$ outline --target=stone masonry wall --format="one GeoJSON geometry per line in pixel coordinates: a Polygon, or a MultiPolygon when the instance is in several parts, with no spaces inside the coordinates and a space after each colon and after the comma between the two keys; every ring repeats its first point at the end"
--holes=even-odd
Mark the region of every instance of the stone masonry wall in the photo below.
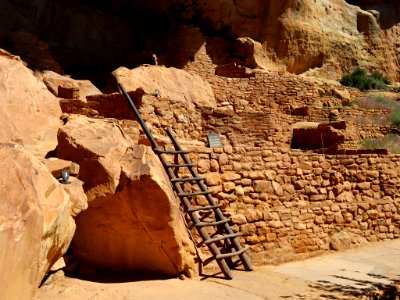
{"type": "MultiPolygon", "coordinates": [[[[338,239],[345,243],[344,248],[360,243],[400,237],[400,156],[371,154],[347,155],[326,155],[303,151],[289,150],[293,123],[307,121],[328,122],[330,109],[339,107],[341,118],[357,126],[363,138],[382,135],[390,131],[390,126],[374,122],[373,118],[386,112],[371,111],[354,108],[342,108],[340,99],[334,96],[329,85],[317,84],[312,80],[293,75],[270,72],[255,72],[255,77],[245,78],[231,78],[216,76],[206,63],[203,75],[212,84],[219,106],[214,110],[202,110],[194,105],[186,106],[169,100],[146,96],[140,106],[142,116],[161,145],[166,144],[164,129],[170,127],[185,149],[196,151],[189,156],[198,164],[199,173],[206,177],[206,181],[226,213],[231,216],[234,230],[242,232],[241,242],[250,248],[250,255],[255,263],[275,263],[301,258],[339,248],[338,239]],[[212,130],[220,133],[224,147],[215,149],[206,148],[207,132],[212,130]],[[295,108],[308,107],[305,115],[294,114],[295,108]]],[[[106,116],[121,119],[120,124],[129,135],[137,136],[139,131],[134,121],[122,121],[133,117],[124,111],[117,115],[106,116]]],[[[102,99],[101,107],[115,107],[119,99],[102,99]]],[[[205,55],[203,46],[196,55],[205,55]]],[[[358,96],[356,91],[349,90],[352,97],[358,96]]],[[[96,108],[94,99],[89,104],[96,108]]],[[[201,196],[196,201],[202,201],[201,196]]]]}
{"type": "MultiPolygon", "coordinates": [[[[172,127],[176,136],[182,140],[184,149],[194,150],[190,157],[198,166],[199,173],[206,177],[206,181],[226,213],[231,216],[233,228],[244,235],[238,239],[250,249],[250,255],[256,264],[277,263],[324,253],[332,249],[346,248],[369,241],[375,241],[400,237],[400,177],[399,172],[400,156],[371,154],[347,155],[326,155],[289,149],[292,124],[303,121],[329,121],[330,106],[323,106],[321,93],[317,86],[308,87],[310,94],[289,95],[287,100],[281,87],[273,98],[266,98],[259,92],[272,82],[266,80],[265,85],[259,83],[262,77],[234,79],[217,78],[213,84],[217,95],[218,107],[213,111],[190,110],[190,116],[176,104],[167,105],[162,101],[144,101],[140,109],[146,121],[156,135],[161,135],[166,126],[172,127]],[[224,147],[215,149],[206,148],[206,133],[213,130],[221,134],[224,147]],[[308,115],[291,115],[291,106],[301,106],[305,97],[310,105],[308,115]],[[191,146],[187,143],[191,139],[197,141],[191,146]],[[320,107],[313,105],[319,100],[320,107]],[[345,244],[340,247],[338,240],[345,244]]],[[[340,108],[340,117],[348,121],[363,117],[371,122],[359,122],[367,136],[372,133],[378,136],[391,127],[377,127],[371,118],[384,112],[370,111],[354,108],[340,108]]],[[[203,202],[200,196],[196,201],[203,202]]]]}
{"type": "Polygon", "coordinates": [[[338,247],[334,242],[338,235],[353,236],[345,241],[350,248],[352,243],[400,238],[400,156],[371,154],[359,155],[324,155],[279,148],[243,147],[226,147],[201,151],[196,154],[199,173],[203,174],[209,187],[215,191],[214,195],[224,207],[224,211],[231,216],[234,230],[242,232],[241,242],[250,248],[251,257],[255,263],[276,263],[318,254],[338,247]]]}
{"type": "MultiPolygon", "coordinates": [[[[224,212],[232,217],[233,230],[242,232],[241,242],[250,249],[250,256],[256,264],[275,263],[308,257],[332,250],[347,248],[363,243],[400,237],[400,156],[375,154],[341,155],[327,155],[289,149],[291,138],[291,126],[297,122],[328,122],[331,109],[338,109],[342,118],[359,133],[361,138],[376,137],[390,133],[391,127],[386,122],[387,111],[375,111],[352,107],[343,107],[342,102],[333,91],[337,86],[298,76],[272,72],[254,72],[254,77],[242,78],[232,78],[214,75],[215,67],[204,46],[197,51],[194,61],[186,66],[186,70],[200,75],[209,81],[213,88],[219,106],[216,110],[202,113],[202,124],[197,128],[202,128],[204,137],[208,131],[216,131],[221,134],[225,147],[214,149],[197,147],[191,157],[198,166],[199,173],[205,176],[207,185],[215,191],[214,195],[223,206],[224,212]],[[295,109],[306,107],[306,114],[295,114],[295,109]]],[[[352,100],[361,97],[360,91],[347,88],[352,100]]],[[[178,137],[188,140],[186,134],[178,137]]],[[[203,202],[200,196],[196,201],[203,202]]]]}

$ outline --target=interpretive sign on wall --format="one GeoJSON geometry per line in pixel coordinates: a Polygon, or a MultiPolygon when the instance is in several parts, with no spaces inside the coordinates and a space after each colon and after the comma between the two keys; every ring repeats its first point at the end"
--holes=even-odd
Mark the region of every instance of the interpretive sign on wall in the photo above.
{"type": "Polygon", "coordinates": [[[222,147],[222,143],[219,134],[215,132],[209,132],[207,136],[208,138],[208,144],[210,148],[217,148],[222,147]]]}

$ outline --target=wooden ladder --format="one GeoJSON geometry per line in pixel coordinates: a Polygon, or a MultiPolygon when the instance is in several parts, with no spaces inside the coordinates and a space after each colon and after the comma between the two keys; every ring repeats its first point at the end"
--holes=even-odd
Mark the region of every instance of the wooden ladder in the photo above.
{"type": "Polygon", "coordinates": [[[200,177],[195,166],[190,160],[188,154],[191,152],[183,150],[170,129],[167,129],[167,133],[173,145],[174,150],[168,150],[160,148],[139,113],[131,98],[126,91],[122,84],[118,84],[121,90],[134,112],[137,120],[140,124],[151,144],[153,150],[158,156],[168,176],[173,188],[180,200],[187,216],[190,218],[202,241],[199,246],[206,245],[219,266],[225,277],[229,280],[233,278],[230,266],[241,263],[246,270],[250,271],[253,269],[250,261],[246,253],[247,249],[242,247],[236,238],[242,234],[234,232],[229,224],[230,219],[226,218],[220,208],[220,206],[211,195],[212,191],[208,190],[203,177],[200,177]],[[207,200],[202,205],[194,204],[197,196],[202,196],[207,200]],[[238,257],[238,261],[232,262],[232,257],[238,257]]]}

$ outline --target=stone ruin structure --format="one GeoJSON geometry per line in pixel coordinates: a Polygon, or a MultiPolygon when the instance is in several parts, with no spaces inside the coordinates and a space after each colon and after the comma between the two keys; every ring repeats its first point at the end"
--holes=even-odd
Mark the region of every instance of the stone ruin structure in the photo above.
{"type": "MultiPolygon", "coordinates": [[[[29,299],[51,266],[65,253],[70,267],[85,264],[101,270],[157,272],[174,276],[183,273],[192,276],[205,251],[195,252],[192,236],[187,232],[175,197],[160,166],[116,85],[117,80],[123,82],[160,145],[166,144],[164,128],[171,127],[183,146],[194,153],[190,155],[227,216],[231,217],[232,228],[244,234],[239,240],[248,250],[254,264],[284,262],[380,240],[400,238],[399,157],[384,151],[359,150],[360,140],[392,133],[391,125],[376,123],[376,116],[389,113],[383,110],[368,110],[349,106],[351,101],[362,95],[359,91],[342,87],[335,82],[305,77],[314,75],[336,80],[340,75],[358,65],[367,68],[377,68],[392,78],[398,78],[399,30],[396,4],[379,1],[334,1],[316,5],[317,1],[253,1],[248,7],[244,0],[227,2],[228,10],[214,1],[190,1],[176,11],[185,25],[171,26],[169,34],[148,39],[155,32],[133,29],[127,22],[101,12],[88,10],[86,4],[67,8],[61,3],[48,3],[54,9],[45,9],[47,2],[38,0],[28,5],[7,1],[0,5],[12,18],[1,18],[1,46],[17,52],[27,63],[0,48],[0,123],[3,129],[0,134],[1,166],[10,173],[1,178],[0,231],[1,259],[0,278],[0,298],[29,299]],[[109,71],[117,61],[136,66],[145,63],[174,66],[180,69],[146,65],[132,70],[119,68],[101,91],[88,80],[75,80],[59,74],[73,70],[81,63],[80,77],[103,62],[109,71]],[[222,147],[210,148],[206,138],[211,131],[221,136],[222,147]],[[61,185],[58,176],[66,168],[71,173],[70,184],[61,185]],[[146,43],[146,53],[132,46],[135,38],[146,43]],[[67,20],[74,15],[77,26],[63,26],[59,19],[67,20]],[[186,25],[199,18],[198,12],[208,24],[186,25]],[[228,28],[236,39],[222,37],[228,28]],[[49,41],[42,40],[43,29],[48,32],[49,41]],[[96,37],[107,36],[108,44],[96,37]],[[205,36],[205,31],[214,32],[214,36],[205,36]],[[94,31],[82,32],[81,28],[90,28],[94,31]],[[36,12],[27,15],[25,8],[36,12]],[[121,28],[117,33],[109,28],[121,28]],[[360,4],[361,8],[347,4],[360,4]]],[[[169,10],[150,3],[131,1],[135,12],[150,6],[156,12],[169,10]]],[[[125,1],[113,1],[114,8],[125,11],[125,1]]],[[[198,195],[195,201],[202,204],[205,199],[198,195]]]]}
{"type": "MultiPolygon", "coordinates": [[[[186,68],[190,74],[199,74],[209,82],[216,100],[215,105],[209,102],[193,103],[167,97],[168,87],[155,84],[145,87],[149,92],[142,94],[138,106],[144,119],[161,144],[165,143],[164,128],[171,127],[186,149],[192,150],[191,159],[197,163],[198,171],[206,177],[206,184],[214,191],[214,195],[223,206],[223,211],[232,218],[233,229],[243,233],[239,240],[250,249],[250,255],[254,263],[276,263],[313,256],[332,250],[344,249],[370,242],[400,237],[399,156],[390,154],[386,151],[360,150],[361,133],[372,137],[389,132],[391,127],[364,122],[371,116],[380,112],[347,107],[345,103],[361,95],[359,91],[342,87],[330,82],[323,82],[287,74],[253,70],[253,76],[238,77],[237,69],[233,68],[233,77],[214,75],[214,68],[204,52],[198,51],[200,57],[186,68]],[[222,148],[208,148],[206,134],[212,131],[220,134],[223,144],[222,148]],[[160,88],[161,99],[150,95],[155,88],[160,88]]],[[[86,103],[74,104],[67,99],[62,106],[64,111],[70,113],[83,113],[90,107],[93,117],[103,115],[115,118],[128,134],[138,135],[137,128],[122,97],[117,94],[89,96],[86,103]],[[111,110],[105,108],[113,106],[119,109],[111,110]]],[[[137,84],[135,70],[129,75],[124,71],[124,78],[120,79],[134,91],[137,84]]],[[[141,69],[141,75],[160,72],[160,67],[146,66],[141,69]]],[[[142,135],[138,142],[147,144],[142,135]]],[[[199,195],[196,200],[200,203],[204,200],[199,195]]],[[[209,91],[208,84],[204,81],[205,90],[209,91]]]]}
{"type": "MultiPolygon", "coordinates": [[[[238,240],[246,247],[254,264],[276,263],[303,258],[372,242],[400,237],[399,156],[382,151],[359,150],[360,139],[387,134],[393,128],[373,123],[374,116],[385,111],[346,106],[350,100],[360,96],[359,91],[342,87],[334,83],[283,73],[232,66],[225,66],[220,74],[202,47],[192,62],[182,70],[157,66],[144,66],[131,70],[120,68],[114,71],[105,95],[87,81],[73,79],[49,72],[33,75],[23,65],[20,60],[6,53],[2,53],[1,64],[14,66],[15,74],[3,76],[9,80],[12,88],[1,91],[8,99],[31,100],[23,93],[33,93],[44,103],[40,118],[30,120],[39,122],[27,130],[29,112],[21,111],[10,136],[2,136],[2,143],[17,142],[42,159],[48,171],[29,153],[33,171],[48,178],[45,185],[40,180],[39,198],[38,211],[35,221],[43,225],[43,233],[18,244],[20,237],[8,249],[22,247],[20,252],[34,244],[41,259],[34,261],[35,268],[27,295],[37,286],[50,266],[71,246],[67,255],[81,264],[108,271],[147,271],[172,275],[197,273],[196,266],[205,260],[208,251],[194,249],[195,234],[189,235],[179,212],[178,203],[159,164],[149,149],[148,144],[125,100],[117,90],[116,81],[123,82],[160,146],[166,145],[165,128],[170,127],[184,148],[191,151],[190,157],[225,213],[231,218],[232,229],[243,234],[238,240]],[[63,167],[71,171],[71,186],[55,189],[64,199],[59,208],[64,214],[60,220],[52,207],[47,208],[47,201],[57,183],[49,174],[56,176],[63,167]],[[222,147],[210,148],[206,139],[209,132],[215,132],[221,137],[222,147]],[[13,92],[18,81],[31,85],[18,96],[13,92]],[[50,231],[64,225],[64,231],[56,230],[63,236],[62,241],[50,231]],[[161,200],[157,206],[149,206],[148,202],[161,200]],[[138,251],[137,245],[141,243],[147,246],[138,251]],[[40,246],[44,238],[46,247],[40,246]],[[61,109],[56,105],[58,99],[61,109]]],[[[15,106],[8,106],[9,100],[2,111],[11,121],[15,106]]],[[[4,157],[17,150],[8,149],[7,143],[3,151],[4,157]]],[[[10,220],[8,230],[23,223],[10,220]]],[[[29,216],[21,205],[21,221],[29,216]]],[[[9,291],[18,293],[17,285],[9,285],[9,291]]],[[[197,196],[195,201],[200,204],[204,202],[203,196],[197,196]]]]}

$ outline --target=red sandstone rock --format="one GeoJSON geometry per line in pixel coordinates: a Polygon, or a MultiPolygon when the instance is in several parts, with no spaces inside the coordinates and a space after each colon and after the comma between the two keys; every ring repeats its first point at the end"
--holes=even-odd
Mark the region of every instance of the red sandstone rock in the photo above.
{"type": "Polygon", "coordinates": [[[194,250],[179,211],[179,205],[172,191],[165,173],[157,157],[146,146],[137,146],[132,148],[122,157],[120,162],[115,161],[122,169],[118,191],[113,195],[103,198],[102,201],[79,215],[77,219],[77,231],[72,244],[72,251],[77,260],[98,269],[122,272],[151,272],[160,274],[177,275],[183,272],[190,275],[193,271],[194,264],[193,260],[194,250]]]}
{"type": "Polygon", "coordinates": [[[69,77],[61,75],[51,71],[46,71],[38,76],[46,85],[51,92],[56,96],[60,98],[81,99],[82,101],[86,101],[86,97],[92,95],[101,94],[101,91],[96,87],[88,80],[75,80],[69,77]]]}
{"type": "Polygon", "coordinates": [[[61,124],[60,118],[61,114],[61,110],[57,99],[46,89],[45,85],[36,79],[31,70],[25,67],[22,61],[16,57],[4,52],[0,52],[0,82],[2,83],[0,87],[0,126],[2,129],[0,135],[0,142],[14,142],[22,144],[24,147],[39,157],[44,157],[47,153],[55,148],[57,144],[57,132],[61,124]]]}
{"type": "Polygon", "coordinates": [[[154,94],[157,89],[160,93],[160,97],[169,99],[176,102],[187,103],[187,105],[196,105],[196,107],[212,108],[216,107],[216,103],[214,94],[209,83],[205,81],[197,75],[191,74],[185,71],[174,68],[169,68],[158,66],[144,66],[130,70],[123,67],[119,68],[112,73],[115,78],[118,82],[122,83],[127,91],[134,91],[139,88],[143,88],[147,94],[154,94]]]}
{"type": "Polygon", "coordinates": [[[367,240],[361,236],[347,231],[344,231],[337,233],[330,236],[330,245],[331,249],[338,251],[361,246],[366,245],[368,244],[367,240]]]}
{"type": "Polygon", "coordinates": [[[270,59],[267,55],[262,46],[262,44],[248,37],[240,37],[235,42],[235,51],[236,49],[235,57],[237,57],[237,63],[246,66],[250,68],[255,68],[274,69],[274,65],[271,63],[270,59]]]}
{"type": "Polygon", "coordinates": [[[327,123],[315,124],[315,122],[300,122],[293,125],[293,135],[291,147],[297,149],[320,149],[325,148],[334,151],[345,145],[349,139],[352,143],[357,143],[359,136],[354,130],[348,129],[348,124],[344,121],[338,121],[339,117],[339,110],[333,110],[329,117],[332,122],[327,123]]]}
{"type": "Polygon", "coordinates": [[[74,217],[75,217],[81,212],[87,209],[88,207],[88,203],[86,194],[84,192],[83,186],[84,182],[76,178],[71,176],[69,179],[69,183],[68,184],[64,184],[62,185],[64,189],[68,194],[70,198],[70,215],[74,217]]]}
{"type": "Polygon", "coordinates": [[[346,1],[336,0],[328,3],[311,0],[298,1],[278,1],[268,0],[220,2],[215,1],[201,0],[187,9],[201,15],[207,22],[207,26],[217,30],[229,29],[234,35],[242,37],[249,37],[260,42],[270,65],[269,69],[285,69],[296,74],[311,70],[314,75],[334,79],[339,78],[343,71],[347,72],[359,65],[371,68],[377,68],[394,78],[398,77],[398,66],[397,57],[399,53],[396,43],[400,33],[397,16],[398,10],[398,3],[378,1],[356,1],[361,7],[350,5],[346,1]]]}
{"type": "Polygon", "coordinates": [[[159,160],[149,148],[143,145],[135,146],[118,125],[110,120],[91,119],[81,116],[72,116],[67,123],[60,131],[58,152],[59,156],[80,163],[80,179],[84,181],[84,186],[89,202],[89,209],[77,216],[77,229],[72,245],[72,254],[79,262],[100,270],[123,272],[148,272],[172,275],[183,273],[192,274],[194,265],[194,249],[180,214],[179,205],[172,190],[167,176],[159,160]]]}
{"type": "Polygon", "coordinates": [[[58,136],[59,144],[57,152],[58,157],[76,162],[80,165],[80,179],[85,182],[84,187],[89,201],[114,194],[119,183],[120,173],[120,166],[114,162],[119,160],[122,156],[132,144],[131,139],[124,133],[119,125],[110,120],[91,119],[83,116],[73,115],[68,118],[68,122],[60,130],[58,136]]]}
{"type": "Polygon", "coordinates": [[[0,177],[0,192],[1,196],[0,217],[0,298],[9,300],[30,299],[51,265],[65,253],[74,234],[75,224],[69,212],[69,198],[62,187],[39,160],[20,146],[9,144],[0,144],[0,162],[1,170],[7,172],[0,177]]]}
{"type": "Polygon", "coordinates": [[[208,186],[212,186],[219,185],[221,182],[221,177],[219,173],[215,172],[210,172],[212,173],[207,173],[205,177],[205,181],[208,186]]]}
{"type": "Polygon", "coordinates": [[[57,158],[51,157],[53,158],[43,159],[40,161],[45,165],[55,178],[59,178],[61,176],[61,172],[62,170],[66,170],[68,171],[70,175],[78,175],[79,173],[79,165],[71,161],[69,161],[57,158]]]}

